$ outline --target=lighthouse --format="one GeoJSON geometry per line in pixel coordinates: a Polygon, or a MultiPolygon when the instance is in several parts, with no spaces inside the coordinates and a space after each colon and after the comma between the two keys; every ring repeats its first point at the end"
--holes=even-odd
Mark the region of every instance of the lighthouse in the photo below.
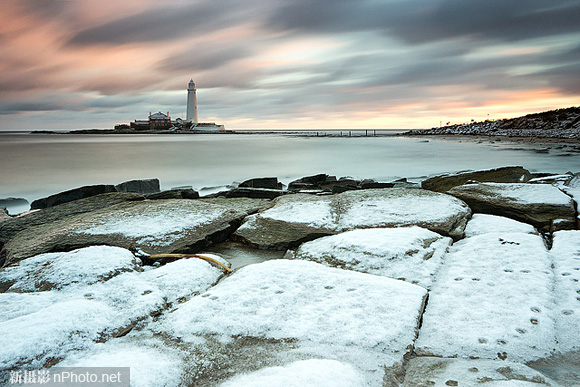
{"type": "Polygon", "coordinates": [[[187,92],[187,105],[186,120],[194,125],[198,125],[197,101],[196,92],[196,87],[194,81],[191,79],[189,82],[187,92]]]}

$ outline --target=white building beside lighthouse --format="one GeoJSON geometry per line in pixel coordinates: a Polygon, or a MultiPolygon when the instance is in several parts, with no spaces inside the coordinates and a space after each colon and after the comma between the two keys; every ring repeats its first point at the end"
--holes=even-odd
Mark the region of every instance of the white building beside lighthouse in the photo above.
{"type": "Polygon", "coordinates": [[[198,119],[197,104],[196,87],[194,81],[191,79],[189,82],[187,92],[187,104],[186,117],[186,121],[190,122],[195,125],[199,124],[198,119]]]}

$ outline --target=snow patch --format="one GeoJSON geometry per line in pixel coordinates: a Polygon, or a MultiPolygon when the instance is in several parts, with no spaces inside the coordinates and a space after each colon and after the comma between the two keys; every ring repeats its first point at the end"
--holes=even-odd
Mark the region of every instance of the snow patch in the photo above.
{"type": "Polygon", "coordinates": [[[553,248],[550,250],[555,265],[556,287],[555,291],[556,307],[555,315],[556,321],[556,334],[561,353],[580,349],[580,237],[580,231],[576,230],[569,231],[559,231],[554,234],[553,248]]]}
{"type": "Polygon", "coordinates": [[[445,258],[445,265],[441,268],[429,297],[429,303],[423,318],[423,324],[417,343],[417,353],[448,357],[454,356],[465,357],[476,356],[481,358],[523,361],[534,360],[547,355],[556,348],[554,333],[554,321],[552,315],[554,278],[551,259],[540,236],[520,233],[491,233],[471,237],[456,243],[445,258]]]}
{"type": "Polygon", "coordinates": [[[350,365],[334,360],[311,359],[309,360],[298,361],[282,367],[270,367],[248,374],[237,376],[219,385],[222,387],[259,387],[263,386],[276,387],[355,387],[359,386],[362,387],[367,385],[362,375],[350,365]]]}
{"type": "Polygon", "coordinates": [[[531,225],[508,218],[494,215],[482,214],[473,214],[465,229],[465,233],[466,237],[469,237],[482,234],[493,233],[501,233],[518,232],[532,234],[538,234],[537,230],[531,225]]]}
{"type": "Polygon", "coordinates": [[[442,258],[451,244],[452,240],[429,230],[414,226],[414,227],[366,229],[350,231],[336,235],[321,238],[301,245],[295,254],[295,259],[303,259],[321,263],[327,266],[336,267],[402,280],[416,284],[426,288],[430,288],[435,274],[441,265],[442,258]]]}

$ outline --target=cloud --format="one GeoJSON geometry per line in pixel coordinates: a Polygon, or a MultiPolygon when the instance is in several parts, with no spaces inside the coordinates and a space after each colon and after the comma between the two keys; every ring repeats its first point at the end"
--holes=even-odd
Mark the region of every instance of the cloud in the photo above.
{"type": "Polygon", "coordinates": [[[516,41],[545,36],[578,32],[577,22],[580,17],[580,5],[577,1],[529,0],[522,2],[511,2],[503,0],[442,0],[388,1],[330,0],[316,1],[298,0],[289,2],[278,10],[267,22],[271,28],[282,30],[292,29],[312,33],[344,33],[362,31],[380,31],[384,34],[394,36],[409,44],[421,44],[463,37],[478,41],[494,40],[501,41],[516,41]]]}

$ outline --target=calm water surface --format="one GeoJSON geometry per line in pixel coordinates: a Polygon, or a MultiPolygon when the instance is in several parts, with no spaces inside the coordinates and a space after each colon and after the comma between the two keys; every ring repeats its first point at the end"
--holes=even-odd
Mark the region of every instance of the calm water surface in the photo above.
{"type": "Polygon", "coordinates": [[[555,145],[549,150],[540,145],[499,142],[494,144],[465,140],[453,140],[395,137],[304,137],[270,134],[140,135],[0,134],[0,198],[21,197],[31,200],[83,185],[100,184],[117,184],[126,180],[159,177],[163,190],[178,186],[192,186],[203,193],[215,191],[232,183],[255,177],[277,176],[284,184],[306,175],[321,173],[359,178],[373,178],[379,181],[389,181],[405,176],[412,181],[419,181],[431,175],[468,169],[478,169],[520,164],[532,171],[561,173],[580,170],[580,153],[572,147],[557,149],[555,145]]]}

